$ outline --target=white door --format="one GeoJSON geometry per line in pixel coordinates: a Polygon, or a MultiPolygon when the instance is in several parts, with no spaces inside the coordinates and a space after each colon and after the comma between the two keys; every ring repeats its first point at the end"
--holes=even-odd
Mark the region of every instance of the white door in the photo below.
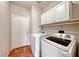
{"type": "Polygon", "coordinates": [[[18,6],[12,6],[11,13],[12,11],[11,16],[11,48],[15,48],[20,47],[26,45],[30,44],[29,43],[29,16],[28,11],[25,11],[27,10],[18,6]],[[17,10],[18,10],[18,11],[17,12],[17,10]],[[22,11],[22,12],[21,13],[21,11],[22,11]]]}
{"type": "Polygon", "coordinates": [[[27,22],[28,22],[26,18],[15,16],[14,16],[12,20],[12,48],[14,48],[19,47],[23,45],[23,46],[29,44],[29,39],[28,30],[28,26],[27,22]]]}

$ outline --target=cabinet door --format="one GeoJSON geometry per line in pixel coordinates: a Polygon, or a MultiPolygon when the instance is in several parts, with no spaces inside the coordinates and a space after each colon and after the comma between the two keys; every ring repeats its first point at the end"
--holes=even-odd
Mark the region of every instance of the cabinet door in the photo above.
{"type": "Polygon", "coordinates": [[[54,22],[53,19],[53,9],[51,9],[49,10],[42,15],[41,18],[41,25],[45,24],[49,24],[54,22]]]}
{"type": "Polygon", "coordinates": [[[55,7],[54,10],[54,18],[55,22],[66,21],[64,20],[69,20],[69,2],[62,2],[62,3],[55,7]]]}
{"type": "Polygon", "coordinates": [[[45,19],[46,17],[45,21],[45,24],[48,24],[49,22],[49,13],[48,10],[45,14],[45,19]]]}
{"type": "Polygon", "coordinates": [[[46,14],[46,23],[48,24],[53,23],[53,9],[50,9],[46,14]]]}
{"type": "Polygon", "coordinates": [[[45,14],[42,14],[41,17],[41,25],[46,24],[46,20],[45,22],[46,19],[45,14]]]}

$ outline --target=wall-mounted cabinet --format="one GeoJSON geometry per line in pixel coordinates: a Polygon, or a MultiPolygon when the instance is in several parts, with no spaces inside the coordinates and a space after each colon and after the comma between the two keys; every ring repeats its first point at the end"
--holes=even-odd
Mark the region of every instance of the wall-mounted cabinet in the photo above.
{"type": "Polygon", "coordinates": [[[75,20],[79,18],[79,10],[78,12],[79,8],[79,5],[73,4],[71,3],[73,2],[70,2],[66,1],[68,2],[63,2],[59,4],[53,8],[52,8],[43,14],[42,13],[41,20],[41,25],[45,24],[49,24],[54,23],[66,21],[72,21],[74,18],[75,20]]]}
{"type": "Polygon", "coordinates": [[[54,22],[53,17],[53,8],[49,10],[43,14],[42,14],[41,18],[41,22],[42,26],[44,24],[49,24],[54,22]]]}
{"type": "Polygon", "coordinates": [[[41,23],[42,25],[47,23],[45,23],[46,20],[45,13],[41,15],[41,23]]]}
{"type": "Polygon", "coordinates": [[[58,5],[54,8],[54,16],[53,14],[55,22],[68,21],[71,16],[71,14],[69,14],[70,7],[71,9],[72,7],[73,6],[69,7],[70,3],[71,2],[64,2],[58,5]]]}

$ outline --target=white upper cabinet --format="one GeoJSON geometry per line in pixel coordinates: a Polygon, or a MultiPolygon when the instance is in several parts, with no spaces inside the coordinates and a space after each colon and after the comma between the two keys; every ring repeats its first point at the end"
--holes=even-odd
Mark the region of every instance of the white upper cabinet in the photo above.
{"type": "Polygon", "coordinates": [[[45,18],[45,24],[51,23],[50,18],[51,20],[50,9],[47,13],[46,11],[45,18]]]}
{"type": "Polygon", "coordinates": [[[61,22],[65,21],[63,22],[68,21],[78,20],[79,18],[79,4],[73,4],[73,3],[69,1],[64,1],[66,2],[62,2],[56,6],[52,8],[43,14],[42,15],[44,16],[41,16],[41,25],[44,24],[49,24],[54,23],[61,22]]]}
{"type": "Polygon", "coordinates": [[[53,19],[53,9],[49,10],[46,14],[46,24],[49,24],[54,22],[53,19]]]}
{"type": "Polygon", "coordinates": [[[49,10],[43,14],[41,16],[41,22],[42,26],[44,24],[49,24],[54,22],[53,19],[53,9],[51,9],[49,10]]]}
{"type": "Polygon", "coordinates": [[[46,24],[46,20],[45,13],[41,15],[41,25],[46,24]]]}
{"type": "Polygon", "coordinates": [[[53,8],[52,8],[43,14],[42,13],[41,20],[41,25],[46,24],[55,23],[53,22],[58,22],[62,21],[69,20],[69,15],[70,17],[69,12],[70,8],[69,7],[70,3],[69,5],[70,2],[63,2],[61,3],[53,8]]]}
{"type": "Polygon", "coordinates": [[[69,20],[69,2],[64,2],[58,5],[54,8],[54,18],[55,22],[58,22],[65,21],[69,20]]]}

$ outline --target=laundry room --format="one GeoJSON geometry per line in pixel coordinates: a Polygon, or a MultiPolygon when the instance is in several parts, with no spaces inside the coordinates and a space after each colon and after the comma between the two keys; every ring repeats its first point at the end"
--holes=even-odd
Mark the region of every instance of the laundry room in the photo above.
{"type": "Polygon", "coordinates": [[[0,1],[0,57],[79,57],[79,1],[0,1]]]}

